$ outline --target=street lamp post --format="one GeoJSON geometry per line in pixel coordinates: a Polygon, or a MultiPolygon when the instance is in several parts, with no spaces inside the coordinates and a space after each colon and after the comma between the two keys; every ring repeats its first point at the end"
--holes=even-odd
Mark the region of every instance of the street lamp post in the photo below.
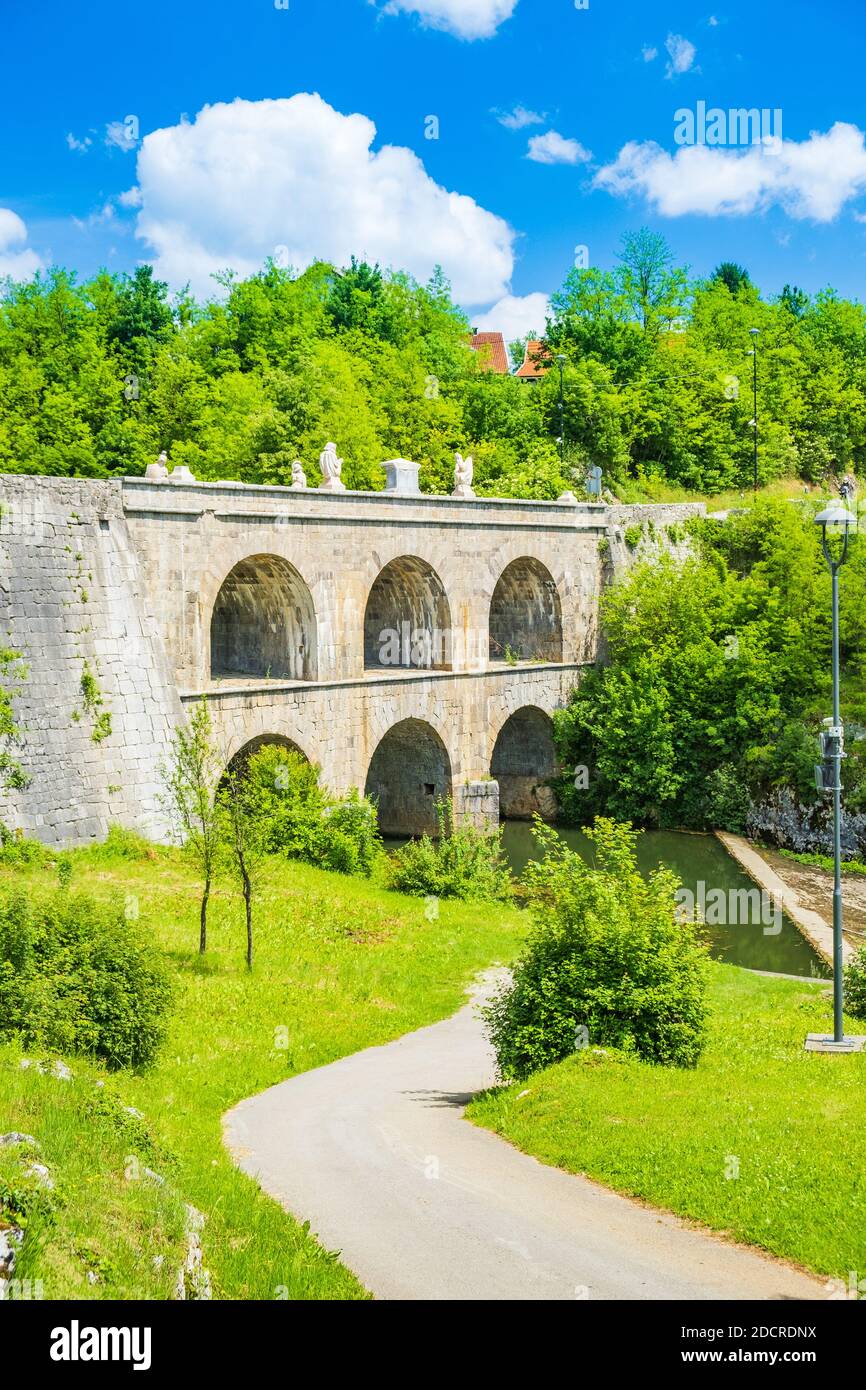
{"type": "Polygon", "coordinates": [[[752,357],[753,361],[753,418],[751,422],[753,430],[753,490],[757,495],[758,485],[758,420],[757,387],[758,339],[759,329],[753,328],[748,331],[752,337],[753,348],[747,355],[752,357]]]}
{"type": "Polygon", "coordinates": [[[563,386],[563,374],[566,358],[564,354],[558,354],[556,359],[559,367],[559,399],[558,403],[559,419],[559,435],[560,459],[561,473],[564,467],[564,409],[563,386]]]}
{"type": "Polygon", "coordinates": [[[832,793],[834,806],[833,976],[834,1018],[833,1038],[819,1034],[808,1034],[805,1049],[812,1051],[851,1052],[863,1050],[866,1037],[844,1036],[843,1019],[843,960],[841,862],[841,818],[842,808],[841,763],[844,756],[839,687],[839,596],[838,573],[847,558],[851,528],[857,526],[857,519],[841,503],[833,501],[814,518],[821,529],[823,552],[831,573],[832,591],[832,654],[833,710],[832,720],[825,720],[825,729],[821,736],[822,762],[815,771],[819,789],[832,793]],[[841,545],[833,549],[830,543],[832,537],[841,538],[841,545]]]}

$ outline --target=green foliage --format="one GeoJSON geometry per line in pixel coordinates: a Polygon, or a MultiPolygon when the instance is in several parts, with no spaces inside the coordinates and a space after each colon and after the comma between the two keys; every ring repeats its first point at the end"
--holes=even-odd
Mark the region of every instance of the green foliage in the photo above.
{"type": "Polygon", "coordinates": [[[207,944],[207,914],[212,881],[220,860],[224,829],[217,795],[223,770],[222,761],[215,745],[212,723],[206,699],[202,697],[190,716],[188,726],[180,726],[173,735],[171,762],[162,771],[165,789],[163,803],[174,825],[176,835],[200,874],[202,885],[199,931],[199,952],[204,955],[207,944]]]}
{"type": "Polygon", "coordinates": [[[0,863],[8,865],[24,865],[45,862],[49,857],[49,853],[40,842],[25,837],[22,830],[18,828],[13,832],[0,820],[0,863]]]}
{"type": "Polygon", "coordinates": [[[502,829],[481,830],[467,821],[455,824],[452,803],[441,800],[436,807],[439,834],[435,840],[426,835],[409,841],[394,852],[389,861],[389,880],[395,889],[412,895],[487,901],[507,901],[512,895],[512,885],[501,842],[502,829]]]}
{"type": "Polygon", "coordinates": [[[268,851],[345,873],[369,876],[382,852],[374,805],[355,790],[343,798],[333,797],[320,783],[320,771],[295,750],[271,742],[263,746],[248,759],[245,774],[268,851]]]}
{"type": "Polygon", "coordinates": [[[624,540],[629,549],[633,550],[637,548],[643,536],[643,529],[641,525],[637,524],[633,524],[624,529],[624,540]]]}
{"type": "Polygon", "coordinates": [[[708,492],[749,485],[752,463],[749,328],[760,328],[760,481],[798,473],[813,480],[844,471],[866,459],[866,310],[827,291],[812,298],[787,285],[777,297],[764,300],[741,266],[723,262],[707,282],[690,277],[660,235],[645,228],[626,234],[614,269],[572,269],[553,299],[545,340],[564,357],[565,462],[559,460],[558,371],[531,387],[492,371],[468,346],[469,326],[440,271],[426,284],[353,258],[345,269],[319,262],[299,274],[271,263],[250,279],[223,278],[224,297],[199,306],[186,294],[173,301],[148,266],[122,276],[101,273],[85,284],[61,268],[39,273],[29,283],[7,285],[0,303],[0,471],[101,477],[140,474],[163,447],[203,478],[228,477],[263,483],[287,483],[296,456],[312,471],[325,440],[336,439],[350,488],[381,488],[383,459],[400,455],[418,460],[423,491],[448,491],[455,450],[474,453],[478,495],[551,498],[583,481],[588,464],[599,464],[612,484],[658,477],[708,492]]]}
{"type": "MultiPolygon", "coordinates": [[[[813,771],[820,718],[826,713],[830,665],[829,580],[810,510],[781,503],[763,502],[724,523],[705,521],[693,534],[698,551],[681,563],[668,556],[639,564],[604,597],[602,611],[607,639],[607,664],[589,671],[554,724],[562,765],[590,767],[589,787],[580,791],[563,778],[558,789],[565,817],[584,825],[598,812],[652,826],[743,830],[750,799],[777,785],[791,785],[807,803],[815,798],[813,771]]],[[[865,634],[856,610],[864,558],[858,542],[842,575],[842,656],[851,671],[862,669],[865,634]]],[[[865,793],[866,767],[862,744],[851,740],[844,768],[847,802],[854,810],[865,793]]],[[[853,719],[859,698],[854,685],[842,714],[853,719]]]]}
{"type": "Polygon", "coordinates": [[[127,919],[120,903],[103,904],[90,895],[62,889],[33,903],[23,892],[6,893],[0,900],[0,1036],[17,1036],[22,1045],[61,1052],[79,1052],[98,1057],[112,1067],[149,1065],[162,1039],[170,988],[165,968],[143,933],[127,919]]]}
{"type": "Polygon", "coordinates": [[[7,681],[17,684],[26,679],[29,670],[22,661],[20,651],[0,645],[0,789],[11,790],[25,788],[28,781],[18,760],[11,751],[20,739],[20,732],[15,717],[13,704],[14,689],[7,688],[7,681]]]}
{"type": "Polygon", "coordinates": [[[544,858],[527,866],[524,879],[534,924],[510,980],[485,1013],[501,1077],[519,1079],[586,1046],[617,1048],[654,1063],[693,1067],[700,1055],[704,1039],[708,958],[694,922],[680,920],[675,897],[680,883],[664,866],[644,879],[636,866],[636,835],[629,826],[599,818],[589,833],[595,845],[595,865],[587,865],[548,827],[536,820],[536,834],[544,850],[544,858]]]}
{"type": "Polygon", "coordinates": [[[845,1010],[856,1018],[866,1020],[866,946],[860,948],[846,968],[844,974],[844,1002],[845,1010]]]}

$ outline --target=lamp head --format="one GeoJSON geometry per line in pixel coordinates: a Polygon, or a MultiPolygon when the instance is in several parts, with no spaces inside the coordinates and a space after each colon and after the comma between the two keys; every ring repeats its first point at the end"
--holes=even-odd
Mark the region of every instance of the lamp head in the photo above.
{"type": "Polygon", "coordinates": [[[841,502],[832,501],[814,517],[815,523],[821,527],[825,537],[840,536],[847,536],[849,532],[857,527],[857,517],[849,511],[841,502]]]}

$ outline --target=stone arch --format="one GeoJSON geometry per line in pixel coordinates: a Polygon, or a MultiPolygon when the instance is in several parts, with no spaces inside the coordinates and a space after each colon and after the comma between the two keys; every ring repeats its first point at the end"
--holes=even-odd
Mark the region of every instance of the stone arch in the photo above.
{"type": "Polygon", "coordinates": [[[557,773],[558,767],[553,738],[553,723],[548,713],[536,706],[527,705],[517,710],[504,722],[495,741],[491,761],[491,774],[499,783],[500,816],[504,819],[530,819],[536,813],[547,819],[554,819],[556,806],[553,792],[545,783],[557,773]]]}
{"type": "Polygon", "coordinates": [[[381,569],[370,589],[364,616],[364,669],[398,668],[450,669],[452,660],[451,612],[445,589],[439,576],[429,563],[415,556],[401,556],[392,560],[381,569]]]}
{"type": "Polygon", "coordinates": [[[307,762],[312,761],[302,747],[296,742],[287,736],[279,734],[261,734],[249,739],[239,748],[235,751],[229,760],[229,766],[241,766],[247,763],[251,757],[263,747],[269,745],[275,745],[298,754],[307,762]]]}
{"type": "Polygon", "coordinates": [[[223,581],[213,605],[210,629],[210,679],[240,676],[276,679],[315,680],[317,673],[317,625],[314,605],[309,588],[297,570],[286,560],[271,553],[249,556],[236,563],[223,581]]]}
{"type": "Polygon", "coordinates": [[[440,736],[428,722],[409,717],[392,726],[378,743],[370,762],[364,793],[377,801],[379,825],[383,834],[404,835],[435,834],[438,828],[435,807],[436,801],[452,796],[452,772],[449,754],[440,736]]]}
{"type": "Polygon", "coordinates": [[[509,651],[519,660],[563,662],[563,641],[561,603],[555,579],[543,563],[531,557],[520,557],[508,564],[497,581],[490,604],[489,619],[490,662],[504,661],[509,651]]]}

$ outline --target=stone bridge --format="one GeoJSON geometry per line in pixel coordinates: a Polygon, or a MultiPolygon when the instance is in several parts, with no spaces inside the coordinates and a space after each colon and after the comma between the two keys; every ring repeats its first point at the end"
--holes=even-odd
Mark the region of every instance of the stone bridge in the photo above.
{"type": "Polygon", "coordinates": [[[291,744],[322,768],[323,781],[336,792],[355,787],[377,796],[382,830],[403,833],[432,827],[434,802],[443,795],[476,819],[546,813],[552,806],[545,782],[555,770],[550,718],[598,652],[598,594],[623,524],[634,514],[655,512],[659,524],[694,509],[614,509],[601,504],[299,490],[225,482],[43,479],[7,476],[0,480],[0,607],[9,642],[23,652],[29,668],[14,700],[29,786],[5,795],[2,817],[49,842],[77,842],[102,835],[113,819],[158,836],[166,829],[160,802],[160,772],[181,712],[206,694],[225,761],[269,740],[291,744]]]}

